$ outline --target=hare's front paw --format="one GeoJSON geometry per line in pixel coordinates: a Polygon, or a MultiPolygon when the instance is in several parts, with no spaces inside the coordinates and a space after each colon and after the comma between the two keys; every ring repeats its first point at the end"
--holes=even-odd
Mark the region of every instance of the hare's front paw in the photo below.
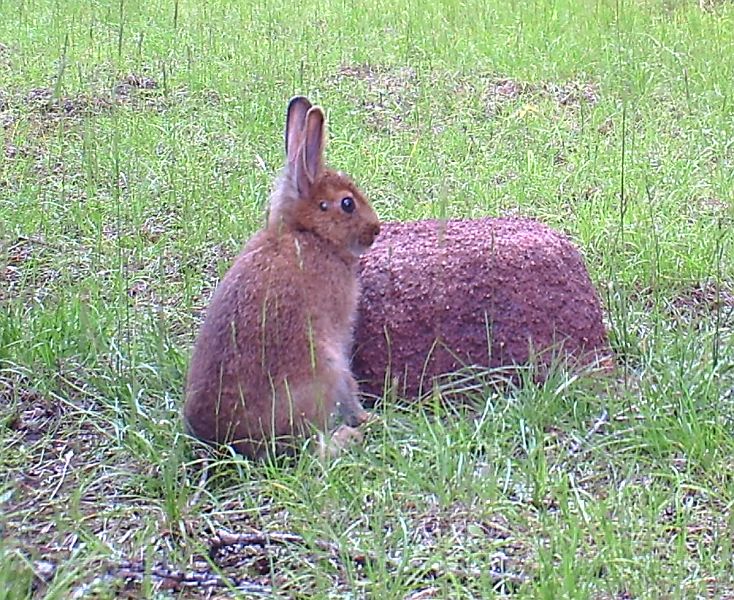
{"type": "Polygon", "coordinates": [[[339,378],[334,389],[336,401],[335,409],[332,415],[338,424],[340,422],[351,427],[357,427],[365,423],[369,420],[369,413],[363,408],[359,399],[359,391],[357,382],[348,370],[344,370],[339,373],[339,378]]]}
{"type": "Polygon", "coordinates": [[[356,428],[345,425],[341,425],[335,431],[330,434],[319,436],[318,444],[319,454],[322,458],[335,458],[344,450],[350,446],[361,443],[364,438],[363,433],[356,428]]]}
{"type": "Polygon", "coordinates": [[[338,414],[344,424],[350,427],[357,427],[366,423],[370,418],[370,414],[364,409],[356,396],[349,396],[347,400],[340,402],[337,406],[338,414]]]}

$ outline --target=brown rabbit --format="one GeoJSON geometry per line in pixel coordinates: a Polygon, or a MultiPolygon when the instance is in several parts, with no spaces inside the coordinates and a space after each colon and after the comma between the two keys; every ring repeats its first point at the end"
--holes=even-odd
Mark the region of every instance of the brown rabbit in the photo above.
{"type": "Polygon", "coordinates": [[[357,274],[359,255],[372,245],[381,228],[378,217],[366,198],[347,175],[324,167],[325,119],[323,111],[303,97],[294,97],[288,105],[285,136],[287,162],[271,196],[267,226],[252,237],[215,291],[194,348],[188,374],[184,418],[188,432],[203,440],[233,445],[236,450],[249,457],[261,456],[270,445],[279,452],[294,438],[315,431],[327,431],[334,416],[342,418],[345,424],[337,437],[348,438],[344,431],[365,421],[368,415],[359,402],[357,385],[350,368],[350,354],[360,287],[357,274]]]}

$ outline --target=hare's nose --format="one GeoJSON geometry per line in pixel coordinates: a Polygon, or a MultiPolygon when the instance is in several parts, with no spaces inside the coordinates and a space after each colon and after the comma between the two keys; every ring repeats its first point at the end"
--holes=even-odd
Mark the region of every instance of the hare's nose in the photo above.
{"type": "Polygon", "coordinates": [[[373,237],[377,237],[380,233],[380,225],[381,224],[377,223],[372,226],[372,232],[371,232],[373,237]]]}

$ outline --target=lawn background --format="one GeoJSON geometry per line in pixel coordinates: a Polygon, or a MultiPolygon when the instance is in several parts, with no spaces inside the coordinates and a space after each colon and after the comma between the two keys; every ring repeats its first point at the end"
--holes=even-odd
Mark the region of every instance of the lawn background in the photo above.
{"type": "MultiPolygon", "coordinates": [[[[0,0],[0,598],[113,596],[168,597],[157,566],[215,574],[218,586],[246,577],[257,590],[280,597],[463,598],[508,593],[530,598],[734,598],[733,564],[734,272],[734,3],[678,0],[481,2],[476,1],[313,2],[0,0]],[[571,236],[581,249],[604,304],[613,345],[623,370],[608,386],[558,374],[544,386],[499,393],[487,387],[456,401],[416,407],[384,405],[363,446],[328,464],[307,453],[293,464],[257,465],[222,455],[203,486],[200,459],[180,430],[179,411],[189,350],[209,294],[248,236],[261,226],[271,183],[282,163],[284,109],[292,94],[304,93],[327,108],[330,125],[329,162],[354,175],[384,220],[512,214],[535,217],[571,236]],[[287,532],[302,536],[304,542],[230,548],[229,558],[208,554],[220,529],[232,532],[287,532]],[[127,586],[121,567],[132,560],[127,586]]],[[[182,597],[204,596],[201,585],[180,592],[182,597]]]]}

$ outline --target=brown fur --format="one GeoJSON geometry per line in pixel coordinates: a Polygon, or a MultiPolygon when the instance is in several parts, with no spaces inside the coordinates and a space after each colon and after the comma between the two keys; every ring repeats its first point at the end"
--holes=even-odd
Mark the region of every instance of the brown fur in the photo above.
{"type": "Polygon", "coordinates": [[[289,106],[286,136],[288,162],[272,196],[267,227],[252,237],[213,295],[205,320],[195,344],[188,375],[184,419],[189,432],[206,441],[232,444],[239,452],[252,457],[260,455],[270,442],[302,435],[313,429],[327,431],[333,414],[338,412],[348,425],[357,425],[367,417],[357,398],[357,385],[350,371],[349,356],[360,289],[356,273],[359,254],[371,245],[379,231],[379,220],[368,202],[349,177],[322,167],[324,113],[298,97],[289,106]],[[341,199],[347,196],[353,197],[356,207],[351,214],[341,209],[341,199]]]}

